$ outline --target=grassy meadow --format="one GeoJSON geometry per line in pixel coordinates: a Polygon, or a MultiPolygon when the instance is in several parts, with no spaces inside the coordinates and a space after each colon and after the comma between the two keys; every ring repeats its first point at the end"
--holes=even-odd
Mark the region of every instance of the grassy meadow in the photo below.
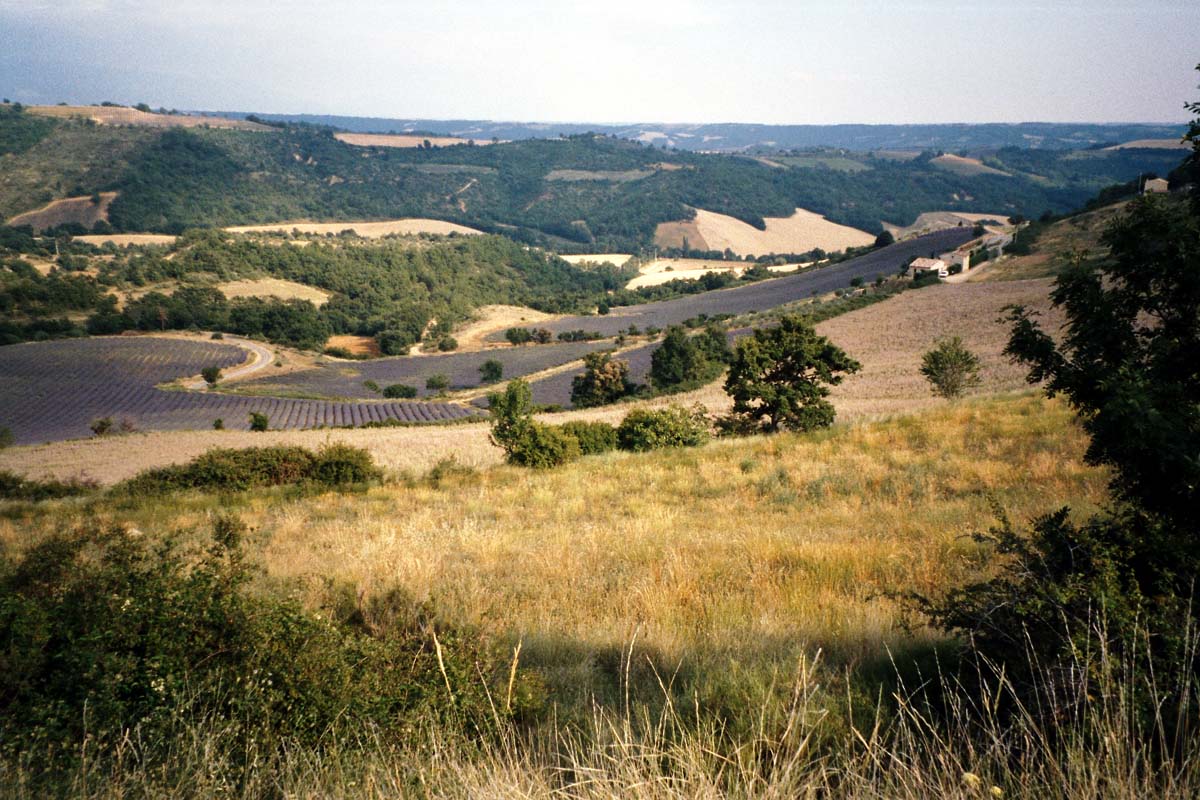
{"type": "MultiPolygon", "coordinates": [[[[903,727],[906,711],[889,700],[901,679],[935,667],[944,640],[908,611],[903,594],[935,593],[980,573],[980,550],[967,534],[992,526],[999,508],[1017,524],[1066,504],[1085,515],[1104,502],[1106,474],[1081,462],[1086,439],[1063,404],[1024,392],[943,404],[918,414],[836,427],[820,433],[718,441],[700,449],[594,456],[546,473],[503,466],[479,470],[446,462],[421,478],[395,476],[384,485],[349,494],[269,490],[222,496],[187,493],[156,499],[88,499],[9,505],[0,521],[0,543],[19,551],[49,532],[94,520],[118,522],[133,532],[203,531],[218,513],[233,512],[249,526],[249,557],[262,568],[259,591],[292,594],[319,615],[338,603],[365,604],[394,590],[433,609],[437,618],[511,652],[533,686],[540,710],[499,741],[481,745],[438,727],[427,731],[429,752],[375,745],[289,753],[281,766],[238,782],[242,795],[313,796],[718,796],[734,785],[743,796],[776,796],[832,784],[831,759],[870,757],[836,780],[840,794],[882,796],[925,796],[934,785],[975,797],[949,742],[911,743],[909,774],[859,774],[882,754],[859,737],[883,737],[879,713],[903,727]],[[764,768],[765,757],[791,763],[764,768]]],[[[206,794],[222,770],[202,764],[206,738],[221,733],[190,728],[171,774],[148,775],[133,761],[80,794],[131,791],[139,780],[146,794],[206,794]]]]}

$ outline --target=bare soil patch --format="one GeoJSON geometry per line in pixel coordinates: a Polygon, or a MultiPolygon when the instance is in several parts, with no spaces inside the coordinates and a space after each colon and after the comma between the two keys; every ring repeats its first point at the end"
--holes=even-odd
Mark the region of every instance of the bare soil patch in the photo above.
{"type": "Polygon", "coordinates": [[[326,347],[343,349],[355,355],[378,357],[382,355],[377,343],[374,337],[353,335],[336,335],[329,338],[326,343],[326,347]]]}
{"type": "Polygon", "coordinates": [[[390,235],[412,235],[424,233],[446,235],[453,233],[464,235],[481,235],[481,231],[454,223],[438,220],[418,218],[407,218],[384,221],[316,222],[299,221],[260,225],[227,227],[225,230],[232,233],[253,233],[276,232],[289,233],[294,230],[304,233],[324,235],[329,234],[335,235],[350,229],[363,238],[379,238],[390,235]]]}
{"type": "Polygon", "coordinates": [[[92,196],[72,197],[54,201],[39,209],[18,214],[7,221],[8,226],[30,225],[37,231],[65,224],[76,223],[88,228],[101,221],[108,221],[108,208],[117,196],[117,192],[104,192],[99,195],[99,203],[93,202],[92,196]]]}
{"type": "Polygon", "coordinates": [[[328,302],[329,295],[319,289],[292,281],[274,278],[260,278],[234,281],[220,284],[216,287],[228,298],[251,297],[274,297],[284,300],[296,299],[309,301],[318,307],[328,302]]]}

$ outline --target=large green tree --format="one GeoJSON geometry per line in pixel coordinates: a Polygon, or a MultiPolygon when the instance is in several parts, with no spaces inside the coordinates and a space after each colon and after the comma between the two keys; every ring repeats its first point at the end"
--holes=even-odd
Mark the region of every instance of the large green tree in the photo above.
{"type": "Polygon", "coordinates": [[[830,386],[840,383],[845,375],[860,370],[860,364],[827,339],[817,334],[811,324],[801,316],[783,316],[776,327],[755,330],[752,335],[738,342],[725,384],[725,390],[733,400],[733,417],[769,433],[784,429],[804,431],[831,425],[835,417],[835,410],[827,398],[830,386]]]}

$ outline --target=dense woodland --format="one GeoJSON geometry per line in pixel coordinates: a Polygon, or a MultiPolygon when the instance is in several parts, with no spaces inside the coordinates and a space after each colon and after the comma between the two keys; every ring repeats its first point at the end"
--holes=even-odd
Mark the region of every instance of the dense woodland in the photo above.
{"type": "Polygon", "coordinates": [[[761,228],[766,216],[788,216],[798,206],[821,213],[838,222],[877,233],[885,221],[906,226],[922,211],[945,209],[1020,214],[1029,217],[1076,208],[1100,189],[1150,171],[1165,175],[1180,161],[1178,152],[1143,150],[1043,151],[1005,148],[984,153],[987,163],[1014,174],[961,176],[931,163],[934,150],[907,162],[851,152],[834,158],[799,157],[772,165],[752,158],[658,149],[632,141],[592,134],[498,144],[405,149],[356,147],[335,140],[332,129],[294,123],[267,133],[199,129],[155,131],[98,126],[80,121],[39,119],[8,109],[0,118],[0,147],[11,175],[0,178],[0,213],[14,214],[50,200],[43,176],[55,176],[50,193],[61,197],[111,189],[121,193],[109,212],[116,230],[178,233],[188,228],[272,222],[289,219],[361,220],[419,216],[443,219],[566,251],[638,251],[650,245],[657,223],[691,217],[694,206],[728,214],[761,228]]]}

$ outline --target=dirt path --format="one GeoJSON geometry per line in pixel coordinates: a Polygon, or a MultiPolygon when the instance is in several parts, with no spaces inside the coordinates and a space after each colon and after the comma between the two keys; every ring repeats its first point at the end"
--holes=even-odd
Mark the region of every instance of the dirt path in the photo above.
{"type": "MultiPolygon", "coordinates": [[[[274,363],[276,356],[272,350],[260,343],[238,338],[226,338],[224,342],[241,347],[249,352],[249,356],[245,362],[228,370],[222,372],[221,381],[226,382],[231,380],[244,378],[255,374],[274,363]]],[[[204,390],[208,385],[203,378],[185,380],[184,387],[190,390],[204,390]]]]}

